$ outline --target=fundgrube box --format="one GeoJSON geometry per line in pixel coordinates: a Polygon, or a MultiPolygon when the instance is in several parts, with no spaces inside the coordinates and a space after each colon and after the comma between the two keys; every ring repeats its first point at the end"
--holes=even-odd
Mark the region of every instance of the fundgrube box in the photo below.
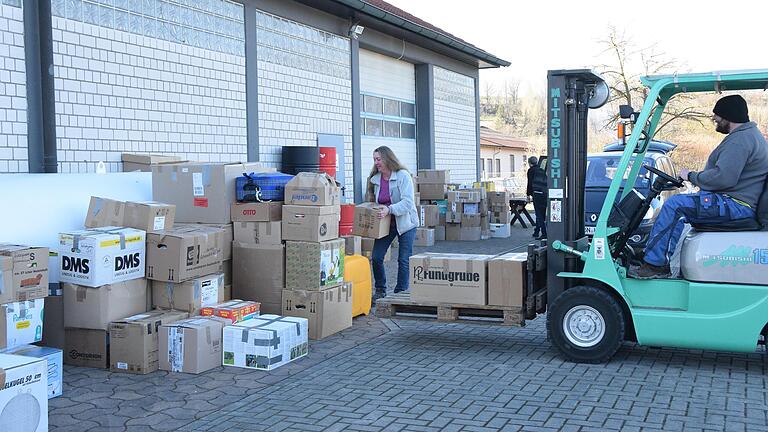
{"type": "Polygon", "coordinates": [[[412,294],[411,299],[415,301],[483,305],[487,305],[487,263],[492,255],[424,253],[410,257],[412,294]]]}

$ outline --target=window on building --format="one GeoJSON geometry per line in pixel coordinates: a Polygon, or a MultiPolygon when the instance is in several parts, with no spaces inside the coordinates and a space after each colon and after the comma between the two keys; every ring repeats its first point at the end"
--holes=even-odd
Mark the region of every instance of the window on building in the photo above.
{"type": "Polygon", "coordinates": [[[398,139],[405,139],[412,140],[416,138],[415,119],[415,104],[394,99],[366,94],[361,94],[361,116],[364,123],[363,134],[367,136],[375,136],[398,139]]]}
{"type": "Polygon", "coordinates": [[[400,102],[395,100],[387,99],[383,99],[383,114],[388,116],[399,117],[401,116],[400,111],[400,102]]]}
{"type": "Polygon", "coordinates": [[[510,155],[510,172],[511,174],[515,172],[515,155],[510,155]]]}
{"type": "Polygon", "coordinates": [[[402,102],[400,103],[401,109],[401,116],[405,118],[414,118],[415,120],[415,104],[406,102],[402,102]]]}
{"type": "Polygon", "coordinates": [[[375,119],[365,119],[365,135],[372,136],[383,136],[383,121],[375,119]]]}
{"type": "Polygon", "coordinates": [[[382,114],[383,112],[382,102],[382,98],[374,96],[366,95],[364,97],[364,111],[367,113],[378,114],[382,114]]]}
{"type": "Polygon", "coordinates": [[[384,121],[384,137],[401,138],[400,124],[399,122],[389,121],[384,121]]]}
{"type": "Polygon", "coordinates": [[[499,176],[500,178],[501,174],[501,163],[500,159],[496,159],[495,162],[496,166],[495,167],[495,171],[498,177],[499,176]]]}
{"type": "Polygon", "coordinates": [[[416,138],[415,133],[415,124],[405,123],[400,123],[401,131],[401,138],[415,139],[416,138]]]}
{"type": "Polygon", "coordinates": [[[494,177],[493,164],[493,160],[489,158],[489,159],[486,160],[487,168],[488,173],[489,177],[494,177]]]}

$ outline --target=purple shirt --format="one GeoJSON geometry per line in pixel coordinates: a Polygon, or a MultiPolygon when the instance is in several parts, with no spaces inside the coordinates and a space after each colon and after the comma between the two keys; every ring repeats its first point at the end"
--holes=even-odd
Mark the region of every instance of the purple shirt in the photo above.
{"type": "MultiPolygon", "coordinates": [[[[380,182],[381,182],[379,194],[377,199],[378,203],[384,205],[389,206],[392,204],[391,200],[391,196],[389,188],[389,180],[384,180],[382,175],[380,182]]],[[[394,215],[391,215],[391,226],[395,226],[396,223],[394,215]]]]}

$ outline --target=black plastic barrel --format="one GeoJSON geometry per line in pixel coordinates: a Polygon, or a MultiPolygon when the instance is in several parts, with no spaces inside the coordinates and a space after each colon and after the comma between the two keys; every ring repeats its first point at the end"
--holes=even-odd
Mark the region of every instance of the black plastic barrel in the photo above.
{"type": "Polygon", "coordinates": [[[282,148],[282,172],[286,174],[296,175],[300,172],[320,172],[319,151],[319,147],[290,147],[286,146],[282,148]]]}

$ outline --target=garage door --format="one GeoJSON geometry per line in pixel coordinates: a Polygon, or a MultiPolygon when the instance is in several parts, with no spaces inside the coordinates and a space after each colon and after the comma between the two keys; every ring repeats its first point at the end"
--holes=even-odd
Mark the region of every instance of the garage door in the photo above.
{"type": "Polygon", "coordinates": [[[412,64],[366,50],[360,50],[360,78],[362,130],[361,148],[362,180],[366,181],[372,165],[372,154],[374,149],[383,145],[391,148],[409,171],[415,173],[417,168],[417,156],[415,120],[415,70],[412,64]]]}

